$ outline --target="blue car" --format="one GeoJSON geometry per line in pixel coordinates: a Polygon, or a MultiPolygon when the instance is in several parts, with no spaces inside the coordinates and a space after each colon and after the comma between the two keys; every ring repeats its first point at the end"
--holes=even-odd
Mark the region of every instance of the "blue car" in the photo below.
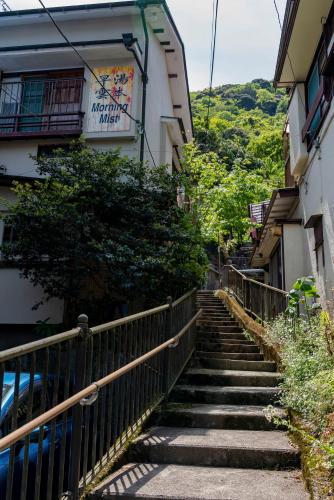
{"type": "MultiPolygon", "coordinates": [[[[54,438],[53,440],[51,423],[43,427],[42,438],[42,457],[41,484],[40,489],[42,498],[47,485],[49,453],[52,441],[55,447],[54,476],[56,479],[59,468],[59,453],[61,445],[63,423],[61,420],[56,423],[54,438]]],[[[14,407],[15,373],[9,372],[5,372],[4,376],[0,418],[0,438],[11,432],[12,418],[14,407]]],[[[38,459],[39,438],[42,429],[38,428],[30,434],[30,442],[28,454],[28,474],[25,498],[29,499],[34,497],[36,470],[38,459]]],[[[12,500],[20,498],[25,449],[24,439],[15,444],[12,500]]],[[[29,397],[30,373],[21,373],[19,383],[19,397],[17,409],[17,427],[19,427],[27,421],[27,416],[29,397]]],[[[7,478],[10,462],[10,448],[0,452],[0,499],[6,498],[6,493],[7,478]]],[[[43,383],[41,375],[35,373],[34,378],[34,385],[32,413],[32,419],[40,414],[40,408],[42,395],[43,383]]],[[[68,445],[71,431],[71,419],[69,418],[67,424],[66,434],[68,445]]],[[[47,406],[50,401],[52,386],[52,378],[48,384],[47,399],[47,406]]],[[[58,488],[58,484],[54,484],[54,488],[58,488]]],[[[56,493],[52,496],[56,499],[56,493]]]]}

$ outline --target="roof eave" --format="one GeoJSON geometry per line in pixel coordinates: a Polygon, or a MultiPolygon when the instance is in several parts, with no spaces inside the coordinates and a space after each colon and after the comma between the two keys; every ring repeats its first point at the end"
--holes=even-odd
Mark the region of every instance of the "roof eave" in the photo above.
{"type": "Polygon", "coordinates": [[[183,41],[175,23],[171,13],[165,1],[162,1],[161,4],[162,4],[166,14],[174,30],[175,34],[178,39],[182,49],[182,53],[184,64],[184,69],[186,81],[188,98],[188,102],[190,117],[191,125],[192,137],[194,137],[194,128],[192,110],[190,93],[189,82],[188,71],[186,61],[185,47],[183,41]]]}
{"type": "Polygon", "coordinates": [[[300,3],[300,0],[287,0],[287,2],[280,43],[278,56],[275,73],[274,80],[274,84],[278,85],[281,77],[285,61],[287,57],[288,53],[288,49],[290,42],[294,24],[300,3]]]}

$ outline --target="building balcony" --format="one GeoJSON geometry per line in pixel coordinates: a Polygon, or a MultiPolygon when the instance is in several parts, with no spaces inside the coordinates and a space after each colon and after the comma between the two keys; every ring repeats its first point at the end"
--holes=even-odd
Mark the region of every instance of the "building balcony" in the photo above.
{"type": "Polygon", "coordinates": [[[81,134],[83,125],[82,98],[84,79],[80,78],[60,78],[54,79],[38,78],[29,78],[18,81],[5,81],[0,84],[0,139],[14,139],[32,137],[42,137],[77,136],[81,134]]]}

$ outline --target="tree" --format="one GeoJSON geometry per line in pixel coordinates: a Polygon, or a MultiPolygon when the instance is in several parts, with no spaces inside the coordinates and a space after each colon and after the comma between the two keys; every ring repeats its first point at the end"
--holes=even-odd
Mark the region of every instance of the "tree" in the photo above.
{"type": "Polygon", "coordinates": [[[265,183],[261,172],[249,170],[241,160],[240,165],[235,164],[233,169],[229,170],[228,165],[221,162],[216,153],[202,154],[196,146],[192,145],[186,149],[185,166],[193,182],[189,183],[190,196],[196,201],[198,214],[201,225],[203,236],[207,242],[214,241],[218,243],[221,237],[235,239],[237,243],[242,243],[249,238],[248,234],[251,224],[248,213],[248,204],[264,201],[270,195],[271,186],[265,183]]]}
{"type": "Polygon", "coordinates": [[[177,296],[202,282],[207,264],[198,227],[192,216],[178,207],[176,203],[176,190],[182,180],[177,176],[168,174],[165,167],[152,169],[133,160],[122,157],[117,150],[102,152],[91,149],[84,142],[72,143],[69,151],[57,150],[52,157],[36,157],[37,171],[46,178],[31,185],[17,183],[14,189],[17,199],[4,221],[12,225],[16,238],[12,245],[3,245],[1,249],[6,260],[14,262],[24,277],[35,285],[41,285],[44,291],[43,302],[55,297],[66,300],[66,322],[71,324],[78,313],[86,310],[96,322],[104,318],[104,312],[115,296],[130,300],[143,296],[145,306],[161,303],[168,295],[177,296]]]}
{"type": "Polygon", "coordinates": [[[196,144],[197,148],[192,146],[188,149],[185,165],[196,184],[191,189],[191,194],[198,203],[198,213],[203,235],[207,242],[211,239],[217,243],[219,234],[227,238],[235,238],[239,243],[249,239],[248,204],[261,202],[271,197],[272,190],[282,186],[284,181],[284,171],[282,133],[285,117],[283,113],[289,101],[284,91],[274,88],[271,82],[261,79],[257,79],[250,83],[237,85],[223,85],[212,90],[210,127],[208,131],[206,120],[207,112],[207,92],[194,94],[193,106],[196,144]]]}

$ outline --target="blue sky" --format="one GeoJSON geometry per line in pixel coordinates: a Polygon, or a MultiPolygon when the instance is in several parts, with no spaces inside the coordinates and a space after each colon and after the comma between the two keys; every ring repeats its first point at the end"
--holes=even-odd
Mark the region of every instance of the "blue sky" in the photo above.
{"type": "MultiPolygon", "coordinates": [[[[214,80],[214,85],[219,85],[225,83],[241,83],[257,78],[273,79],[280,35],[280,31],[274,6],[274,0],[220,0],[220,8],[218,26],[216,61],[214,80]]],[[[209,60],[211,37],[212,8],[213,0],[167,0],[186,47],[189,76],[191,90],[199,90],[208,86],[209,74],[209,60]]],[[[47,6],[69,5],[94,3],[99,0],[44,0],[47,6]]],[[[37,0],[7,0],[12,9],[29,8],[39,7],[37,0]]],[[[286,0],[276,0],[283,18],[286,0]]]]}

